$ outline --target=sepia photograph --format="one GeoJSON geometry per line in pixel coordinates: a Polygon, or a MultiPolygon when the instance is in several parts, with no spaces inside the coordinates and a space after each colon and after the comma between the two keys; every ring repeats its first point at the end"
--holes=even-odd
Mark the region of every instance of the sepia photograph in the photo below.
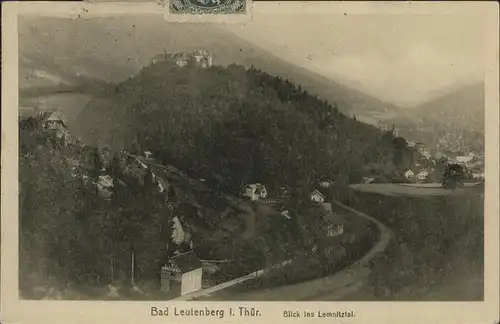
{"type": "MultiPolygon", "coordinates": [[[[16,77],[17,100],[8,107],[17,118],[18,141],[14,149],[18,172],[16,215],[2,213],[2,226],[6,217],[15,219],[17,255],[17,298],[32,301],[138,301],[159,302],[196,301],[202,315],[207,302],[317,301],[370,302],[486,301],[485,265],[499,259],[484,252],[487,241],[498,254],[498,228],[489,241],[485,240],[487,217],[498,218],[498,206],[487,214],[485,184],[498,188],[498,145],[486,149],[488,40],[483,14],[377,13],[286,10],[282,12],[259,10],[255,4],[251,20],[240,24],[197,24],[168,22],[160,12],[91,13],[83,17],[46,11],[17,14],[17,56],[16,77]]],[[[354,311],[329,310],[327,306],[310,317],[354,317],[354,311]]],[[[235,307],[238,316],[261,317],[258,308],[235,307]]],[[[145,316],[168,316],[169,309],[148,305],[145,316]]],[[[280,310],[280,318],[309,316],[293,308],[280,310]]],[[[4,183],[4,152],[2,146],[2,179],[4,183]]],[[[498,133],[498,120],[489,128],[498,133]]],[[[497,101],[488,105],[499,112],[497,101]]]]}

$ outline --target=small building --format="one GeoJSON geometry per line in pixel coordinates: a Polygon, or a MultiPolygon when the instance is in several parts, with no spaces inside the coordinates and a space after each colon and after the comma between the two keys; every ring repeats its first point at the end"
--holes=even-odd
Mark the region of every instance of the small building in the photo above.
{"type": "Polygon", "coordinates": [[[175,290],[180,287],[180,296],[185,295],[202,289],[203,264],[193,250],[172,256],[164,266],[162,266],[161,273],[161,286],[163,291],[168,291],[175,290]]]}
{"type": "Polygon", "coordinates": [[[316,203],[323,203],[325,200],[325,195],[323,195],[320,191],[316,190],[314,190],[309,196],[311,200],[312,201],[316,203]]]}
{"type": "Polygon", "coordinates": [[[55,132],[57,138],[63,139],[64,138],[68,138],[69,136],[66,125],[65,124],[61,117],[57,114],[53,112],[44,112],[42,116],[42,124],[45,129],[51,131],[55,132]]]}
{"type": "Polygon", "coordinates": [[[404,174],[404,175],[406,179],[410,179],[414,177],[414,173],[411,169],[407,169],[404,174]]]}
{"type": "Polygon", "coordinates": [[[96,184],[98,189],[98,192],[101,197],[105,199],[110,199],[112,195],[113,191],[114,184],[114,180],[111,176],[107,175],[100,175],[98,180],[96,184]]]}
{"type": "Polygon", "coordinates": [[[420,171],[417,175],[417,179],[421,180],[422,181],[426,180],[428,178],[429,174],[430,173],[426,170],[424,170],[420,171]]]}
{"type": "Polygon", "coordinates": [[[251,184],[245,185],[242,189],[241,195],[248,198],[252,201],[256,201],[260,199],[263,199],[267,197],[267,190],[265,186],[259,183],[255,183],[257,184],[251,184]]]}

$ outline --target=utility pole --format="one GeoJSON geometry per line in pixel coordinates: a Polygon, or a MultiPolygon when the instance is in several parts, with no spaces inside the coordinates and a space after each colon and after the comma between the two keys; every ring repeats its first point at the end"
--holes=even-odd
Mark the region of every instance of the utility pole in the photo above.
{"type": "Polygon", "coordinates": [[[135,285],[135,252],[132,248],[131,259],[131,282],[133,288],[135,285]]]}

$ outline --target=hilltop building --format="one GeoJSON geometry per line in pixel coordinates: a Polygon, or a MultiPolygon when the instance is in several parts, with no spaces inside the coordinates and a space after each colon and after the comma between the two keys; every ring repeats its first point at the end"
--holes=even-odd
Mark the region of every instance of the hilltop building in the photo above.
{"type": "Polygon", "coordinates": [[[198,49],[193,52],[180,52],[169,54],[165,51],[163,54],[159,54],[153,57],[152,64],[155,64],[162,61],[171,61],[180,67],[185,67],[192,63],[201,68],[210,68],[213,64],[213,59],[212,55],[208,50],[202,49],[198,49]]]}
{"type": "Polygon", "coordinates": [[[57,113],[53,112],[43,112],[41,115],[41,120],[43,128],[49,131],[54,132],[57,138],[60,139],[69,140],[69,133],[65,124],[62,118],[57,113]]]}

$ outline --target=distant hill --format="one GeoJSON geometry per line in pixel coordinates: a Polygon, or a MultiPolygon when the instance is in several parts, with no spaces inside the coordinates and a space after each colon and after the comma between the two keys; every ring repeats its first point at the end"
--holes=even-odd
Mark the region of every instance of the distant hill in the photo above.
{"type": "Polygon", "coordinates": [[[236,193],[244,182],[265,182],[271,187],[279,188],[284,185],[296,185],[313,182],[322,177],[334,177],[341,174],[350,176],[352,181],[359,181],[367,164],[389,165],[393,148],[382,141],[382,134],[378,129],[341,114],[336,107],[309,94],[307,90],[290,82],[254,68],[247,69],[238,65],[232,65],[226,68],[217,66],[207,69],[202,69],[192,66],[182,68],[166,60],[145,68],[137,76],[117,85],[113,95],[91,101],[79,116],[74,126],[76,132],[91,145],[100,142],[119,149],[124,148],[134,151],[149,150],[155,152],[164,162],[179,166],[190,173],[236,193]]]}
{"type": "Polygon", "coordinates": [[[247,67],[252,66],[292,81],[308,91],[332,103],[336,102],[338,109],[350,116],[355,115],[359,119],[372,123],[392,116],[398,111],[398,107],[349,88],[316,73],[287,62],[217,26],[207,26],[202,31],[196,27],[167,24],[156,16],[151,16],[151,23],[130,18],[130,24],[118,23],[119,19],[102,20],[98,23],[68,19],[46,18],[33,19],[24,17],[19,24],[20,80],[21,96],[25,98],[64,92],[86,93],[95,96],[102,96],[101,91],[106,88],[108,83],[120,82],[135,75],[144,67],[150,64],[153,57],[165,51],[172,52],[192,51],[198,48],[204,48],[213,53],[214,64],[225,66],[234,63],[247,67]]]}
{"type": "Polygon", "coordinates": [[[400,131],[400,134],[413,140],[420,141],[436,150],[446,150],[450,149],[484,151],[484,132],[485,104],[484,83],[478,83],[461,88],[411,109],[405,110],[401,115],[384,123],[387,124],[395,123],[400,131]]]}
{"type": "Polygon", "coordinates": [[[436,119],[445,124],[466,128],[469,130],[484,131],[485,92],[485,83],[477,83],[453,91],[447,94],[408,110],[406,118],[415,118],[421,121],[436,119]]]}

